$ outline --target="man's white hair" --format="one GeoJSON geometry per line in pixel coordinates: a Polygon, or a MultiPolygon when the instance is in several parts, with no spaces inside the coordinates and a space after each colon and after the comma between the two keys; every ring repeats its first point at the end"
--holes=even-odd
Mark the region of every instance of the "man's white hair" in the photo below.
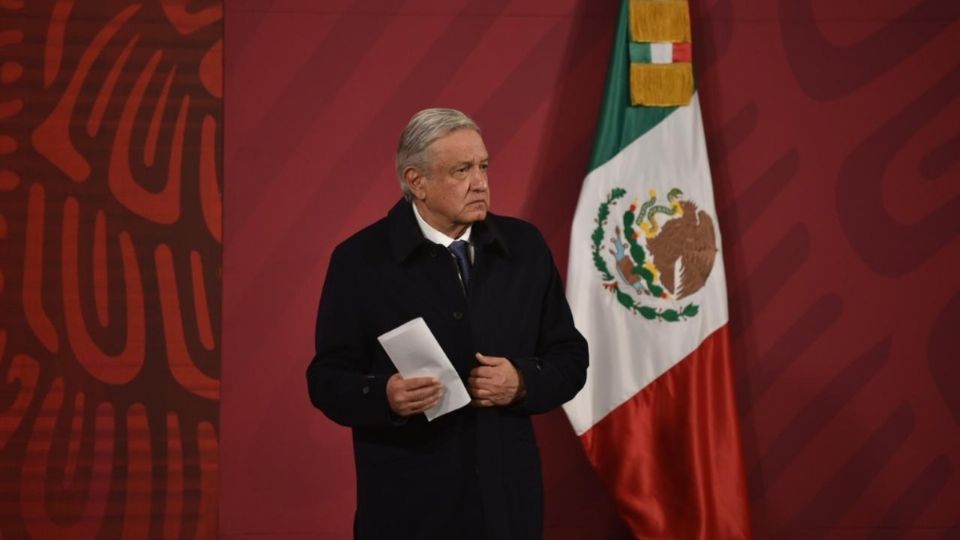
{"type": "Polygon", "coordinates": [[[396,155],[396,171],[404,198],[408,201],[412,201],[412,194],[404,178],[404,171],[411,167],[418,169],[421,173],[425,173],[430,165],[427,153],[428,146],[438,139],[454,131],[462,129],[471,129],[480,134],[480,129],[474,121],[462,112],[454,109],[444,108],[429,108],[417,112],[408,123],[401,134],[396,155]]]}

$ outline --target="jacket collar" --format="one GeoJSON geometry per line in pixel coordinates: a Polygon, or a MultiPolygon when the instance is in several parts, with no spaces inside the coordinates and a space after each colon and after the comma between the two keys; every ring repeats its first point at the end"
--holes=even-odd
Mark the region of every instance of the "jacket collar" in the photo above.
{"type": "MultiPolygon", "coordinates": [[[[416,221],[411,204],[402,198],[392,207],[387,216],[388,233],[391,251],[398,262],[402,263],[419,248],[432,243],[425,239],[416,221]]],[[[471,243],[478,247],[493,246],[505,256],[510,258],[510,252],[506,242],[498,227],[493,223],[497,218],[488,212],[486,220],[474,223],[471,234],[471,243]]]]}

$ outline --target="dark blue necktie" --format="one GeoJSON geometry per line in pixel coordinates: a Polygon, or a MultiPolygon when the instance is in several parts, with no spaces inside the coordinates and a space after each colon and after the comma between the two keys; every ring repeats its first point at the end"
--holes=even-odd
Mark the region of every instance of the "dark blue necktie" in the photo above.
{"type": "Polygon", "coordinates": [[[468,249],[469,243],[460,239],[450,244],[448,248],[456,260],[464,287],[465,289],[468,285],[470,280],[471,264],[468,249]]]}

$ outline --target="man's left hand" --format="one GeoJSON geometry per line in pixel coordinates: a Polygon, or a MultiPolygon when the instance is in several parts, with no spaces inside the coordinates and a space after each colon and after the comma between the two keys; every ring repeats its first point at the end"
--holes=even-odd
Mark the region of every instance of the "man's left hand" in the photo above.
{"type": "Polygon", "coordinates": [[[522,377],[512,363],[504,357],[486,356],[477,352],[476,357],[481,365],[473,369],[468,380],[468,390],[472,398],[472,405],[486,407],[507,405],[520,398],[524,395],[524,390],[522,377]]]}

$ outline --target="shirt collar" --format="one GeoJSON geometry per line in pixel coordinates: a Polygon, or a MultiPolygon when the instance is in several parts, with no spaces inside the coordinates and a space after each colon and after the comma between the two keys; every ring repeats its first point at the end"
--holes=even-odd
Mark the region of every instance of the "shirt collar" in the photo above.
{"type": "Polygon", "coordinates": [[[463,240],[469,243],[470,241],[472,225],[469,225],[459,238],[454,239],[436,229],[427,223],[421,215],[415,203],[411,203],[416,220],[423,235],[426,240],[443,246],[449,248],[450,244],[457,240],[463,240]]]}
{"type": "MultiPolygon", "coordinates": [[[[413,204],[401,198],[389,212],[387,218],[387,228],[390,247],[396,260],[401,263],[414,252],[420,248],[436,244],[426,239],[418,223],[416,213],[412,208],[413,204]]],[[[472,244],[479,248],[490,245],[496,247],[498,251],[506,257],[510,257],[511,253],[504,238],[495,224],[496,216],[488,212],[487,218],[471,225],[471,238],[472,244]]]]}

